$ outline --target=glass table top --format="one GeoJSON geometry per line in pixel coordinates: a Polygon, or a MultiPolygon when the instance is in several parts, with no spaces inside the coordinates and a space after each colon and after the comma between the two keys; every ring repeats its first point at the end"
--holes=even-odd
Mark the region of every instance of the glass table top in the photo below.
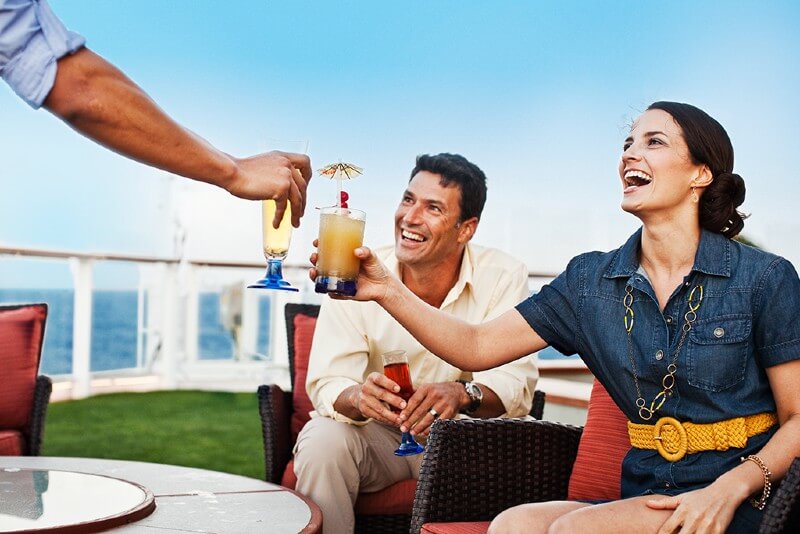
{"type": "Polygon", "coordinates": [[[10,532],[40,529],[44,532],[56,532],[61,529],[80,524],[121,524],[133,518],[141,518],[151,513],[154,507],[154,497],[150,491],[134,483],[106,476],[64,471],[12,468],[0,468],[0,532],[10,532]]]}

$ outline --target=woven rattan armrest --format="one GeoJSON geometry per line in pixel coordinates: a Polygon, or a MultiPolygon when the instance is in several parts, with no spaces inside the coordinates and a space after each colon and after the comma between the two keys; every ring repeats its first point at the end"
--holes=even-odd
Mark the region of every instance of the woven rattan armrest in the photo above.
{"type": "Polygon", "coordinates": [[[489,521],[503,510],[518,504],[565,498],[569,478],[575,458],[582,429],[553,422],[512,419],[470,419],[466,420],[439,420],[433,424],[422,465],[414,503],[411,533],[419,533],[423,524],[430,522],[465,521],[489,521]]]}
{"type": "Polygon", "coordinates": [[[800,457],[796,457],[773,497],[769,500],[758,533],[765,534],[790,533],[800,532],[800,457]]]}
{"type": "Polygon", "coordinates": [[[265,476],[266,481],[279,484],[286,466],[291,458],[293,445],[291,436],[290,421],[293,404],[291,392],[284,392],[278,385],[261,385],[257,391],[264,446],[265,476]]]}
{"type": "Polygon", "coordinates": [[[26,455],[35,456],[40,455],[44,434],[46,415],[52,389],[52,382],[50,378],[43,375],[37,376],[34,392],[34,399],[28,434],[26,441],[26,455]]]}

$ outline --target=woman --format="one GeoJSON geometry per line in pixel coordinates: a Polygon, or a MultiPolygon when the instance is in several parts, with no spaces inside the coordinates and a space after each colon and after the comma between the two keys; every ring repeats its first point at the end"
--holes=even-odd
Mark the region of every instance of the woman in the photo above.
{"type": "MultiPolygon", "coordinates": [[[[466,371],[491,368],[551,345],[566,354],[579,354],[628,418],[632,448],[623,462],[622,500],[607,503],[553,502],[522,505],[503,512],[493,521],[490,532],[578,531],[687,532],[755,532],[771,485],[779,481],[800,451],[800,316],[800,281],[790,262],[731,240],[743,227],[743,216],[735,210],[745,199],[744,181],[733,172],[733,149],[723,126],[702,111],[685,103],[656,102],[635,121],[625,142],[619,170],[623,194],[622,209],[638,217],[644,225],[620,249],[607,253],[592,252],[574,258],[558,278],[512,310],[488,324],[468,325],[419,301],[363,247],[355,252],[363,260],[356,300],[376,300],[431,351],[466,371]]],[[[407,406],[397,421],[413,420],[436,406],[407,406]]]]}

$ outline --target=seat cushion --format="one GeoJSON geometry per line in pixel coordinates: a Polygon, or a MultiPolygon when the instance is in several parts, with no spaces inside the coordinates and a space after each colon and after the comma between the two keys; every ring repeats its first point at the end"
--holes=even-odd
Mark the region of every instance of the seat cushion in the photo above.
{"type": "Polygon", "coordinates": [[[45,304],[0,307],[0,369],[2,369],[2,387],[0,387],[0,429],[26,429],[29,424],[32,411],[35,386],[41,351],[47,308],[45,304]]]}
{"type": "Polygon", "coordinates": [[[302,428],[310,419],[310,412],[315,409],[306,391],[306,381],[310,352],[317,318],[297,313],[294,318],[294,381],[292,390],[293,404],[293,412],[291,416],[290,426],[292,435],[292,443],[296,442],[298,434],[302,428]]]}
{"type": "Polygon", "coordinates": [[[449,523],[427,523],[422,526],[421,533],[426,534],[486,534],[490,523],[488,522],[453,522],[449,523]]]}
{"type": "MultiPolygon", "coordinates": [[[[398,482],[379,491],[371,493],[359,493],[355,506],[355,514],[360,515],[410,515],[412,511],[417,481],[412,479],[398,482]]],[[[293,467],[294,463],[292,459],[286,467],[280,485],[295,490],[297,480],[293,467]]]]}
{"type": "Polygon", "coordinates": [[[615,500],[620,498],[621,468],[622,460],[630,449],[627,430],[627,419],[599,382],[595,379],[590,397],[586,423],[580,441],[568,488],[568,500],[615,500]]]}
{"type": "Polygon", "coordinates": [[[19,456],[23,455],[24,445],[24,438],[21,432],[13,430],[6,430],[4,431],[0,431],[0,456],[19,456]]]}

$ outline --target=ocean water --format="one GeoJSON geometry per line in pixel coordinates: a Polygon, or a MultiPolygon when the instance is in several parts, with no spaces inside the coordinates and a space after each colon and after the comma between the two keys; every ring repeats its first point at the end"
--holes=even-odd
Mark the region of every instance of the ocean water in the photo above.
{"type": "MultiPolygon", "coordinates": [[[[137,291],[93,291],[91,356],[90,367],[92,371],[123,369],[136,366],[137,307],[137,291]]],[[[72,373],[73,291],[69,290],[0,289],[0,303],[23,303],[46,302],[49,307],[40,372],[50,375],[72,373]]],[[[199,331],[198,350],[200,359],[233,359],[234,344],[231,336],[220,321],[220,293],[201,293],[199,299],[199,331]]],[[[270,304],[268,294],[259,299],[259,325],[256,351],[268,355],[270,322],[270,304]]]]}

